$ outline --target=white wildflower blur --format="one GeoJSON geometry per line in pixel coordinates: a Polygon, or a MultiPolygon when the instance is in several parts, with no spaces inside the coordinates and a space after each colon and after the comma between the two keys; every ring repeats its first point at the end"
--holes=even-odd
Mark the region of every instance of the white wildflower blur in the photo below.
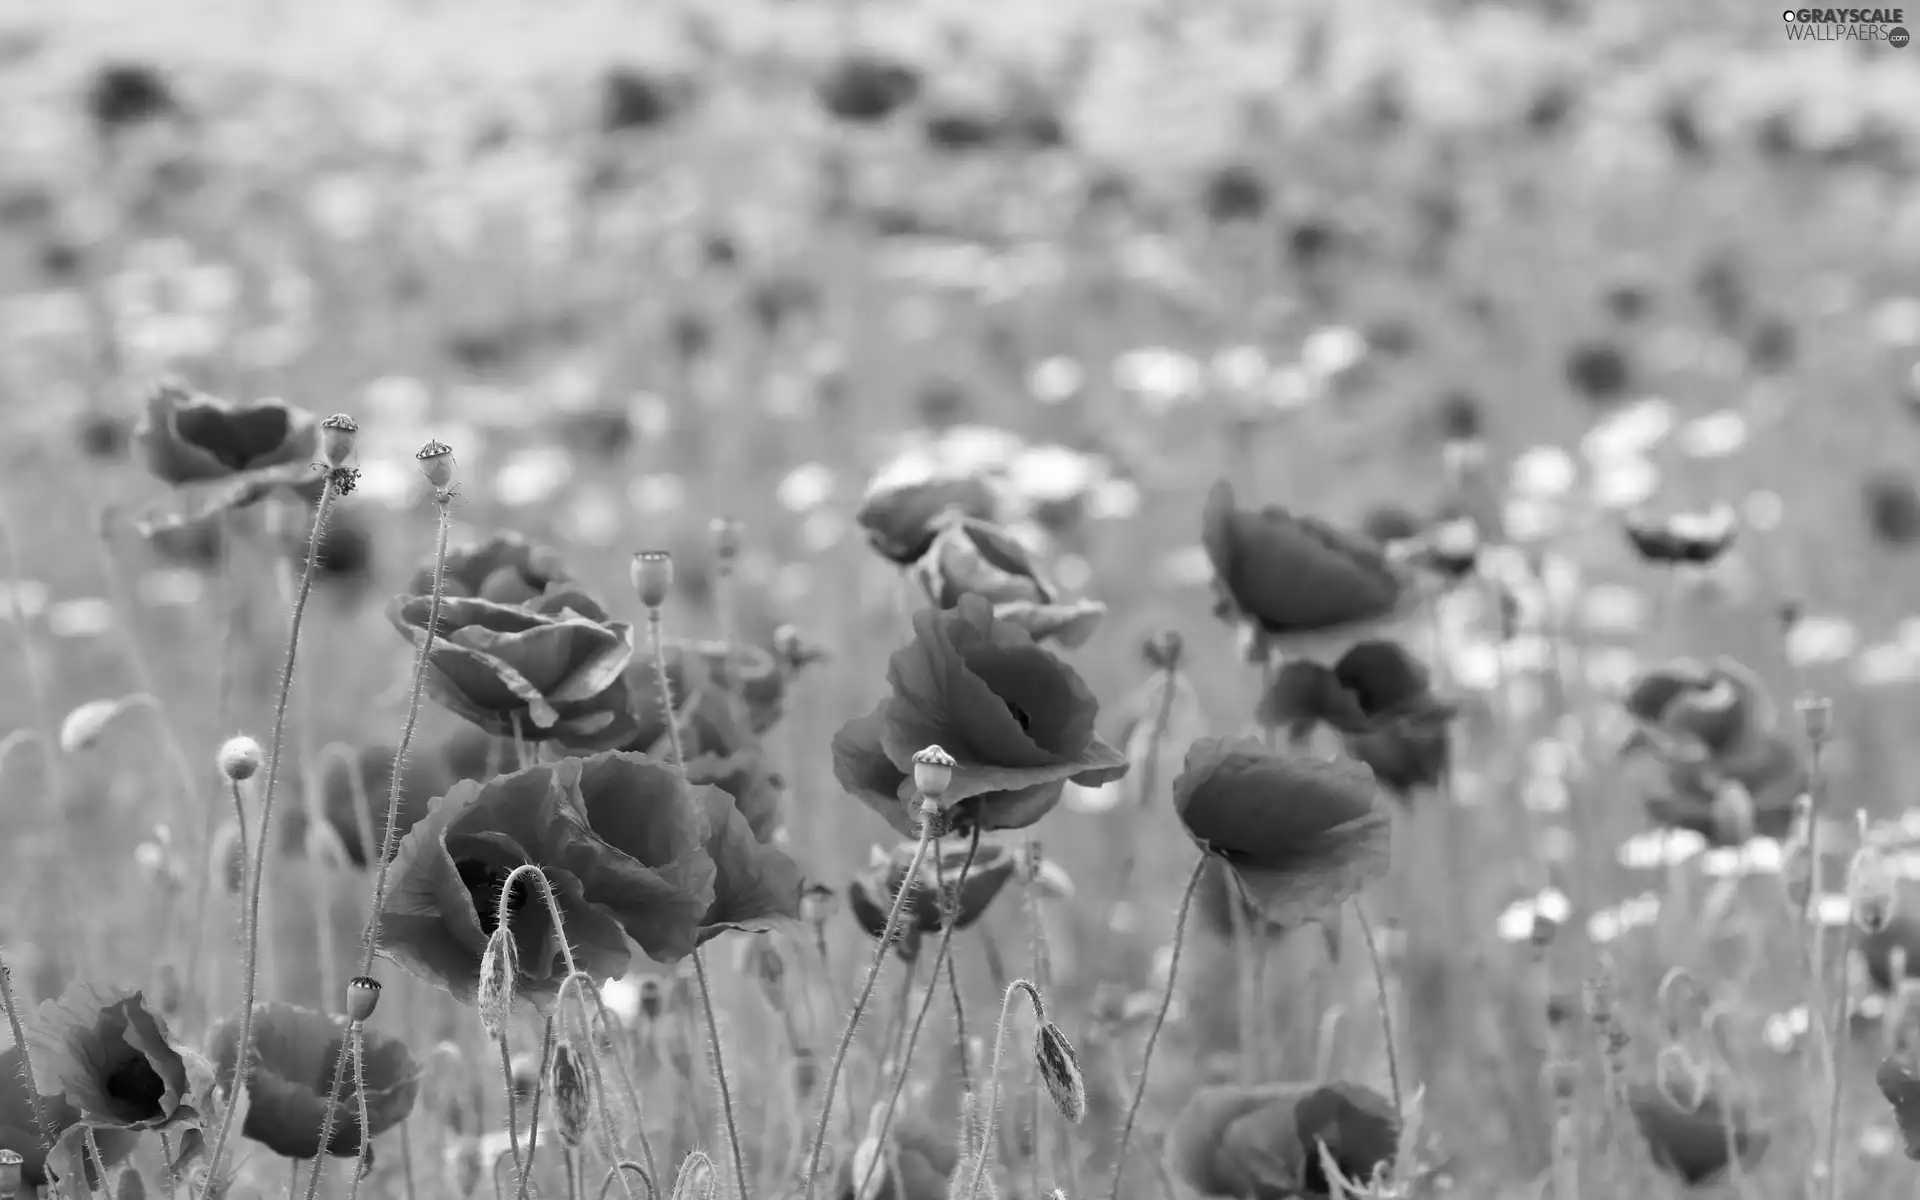
{"type": "Polygon", "coordinates": [[[1622,454],[1598,460],[1592,464],[1591,488],[1592,500],[1602,508],[1617,510],[1632,508],[1645,503],[1658,490],[1660,482],[1659,471],[1650,460],[1636,454],[1622,454]]]}
{"type": "Polygon", "coordinates": [[[1837,617],[1808,615],[1801,617],[1787,634],[1785,645],[1787,655],[1796,666],[1805,667],[1829,664],[1847,659],[1855,652],[1860,637],[1852,623],[1837,617]]]}
{"type": "Polygon", "coordinates": [[[1806,1006],[1796,1006],[1789,1010],[1769,1016],[1763,1028],[1762,1037],[1769,1048],[1780,1054],[1789,1054],[1810,1031],[1810,1018],[1806,1006]]]}
{"type": "Polygon", "coordinates": [[[1159,411],[1196,398],[1201,390],[1203,376],[1201,365],[1191,356],[1165,347],[1150,347],[1127,351],[1113,361],[1112,378],[1116,386],[1134,395],[1150,410],[1159,411]]]}
{"type": "Polygon", "coordinates": [[[1677,440],[1682,452],[1694,459],[1713,459],[1727,457],[1739,451],[1748,441],[1748,427],[1746,419],[1740,413],[1729,410],[1723,410],[1691,421],[1681,431],[1677,440]]]}
{"type": "Polygon", "coordinates": [[[1781,872],[1784,861],[1784,850],[1776,839],[1760,837],[1752,839],[1738,847],[1717,847],[1706,851],[1700,858],[1700,871],[1707,876],[1717,878],[1737,878],[1752,875],[1773,875],[1781,872]]]}
{"type": "Polygon", "coordinates": [[[1616,850],[1615,859],[1623,868],[1644,870],[1658,869],[1680,865],[1703,853],[1707,847],[1705,837],[1693,830],[1659,829],[1636,834],[1623,841],[1616,850]]]}
{"type": "Polygon", "coordinates": [[[57,637],[75,639],[102,636],[113,628],[114,614],[111,603],[103,598],[85,597],[62,601],[53,605],[47,614],[49,630],[57,637]]]}
{"type": "Polygon", "coordinates": [[[1596,943],[1613,942],[1633,930],[1651,926],[1658,918],[1661,906],[1660,898],[1657,893],[1647,892],[1623,901],[1614,907],[1594,913],[1589,919],[1587,929],[1589,938],[1596,943]]]}
{"type": "Polygon", "coordinates": [[[1079,394],[1085,385],[1085,370],[1075,359],[1055,355],[1035,365],[1028,374],[1027,385],[1035,399],[1048,404],[1062,403],[1079,394]]]}
{"type": "Polygon", "coordinates": [[[831,498],[835,485],[835,478],[831,469],[819,462],[809,462],[793,469],[776,488],[776,496],[782,507],[791,513],[804,514],[815,510],[831,498]]]}
{"type": "Polygon", "coordinates": [[[528,507],[540,504],[554,497],[571,478],[573,469],[572,456],[558,447],[536,446],[519,450],[508,457],[495,476],[493,483],[493,496],[508,507],[528,507]]]}
{"type": "Polygon", "coordinates": [[[1546,888],[1536,895],[1515,901],[1501,913],[1496,922],[1496,932],[1504,941],[1521,942],[1529,940],[1533,935],[1537,922],[1543,920],[1556,925],[1564,924],[1572,914],[1569,898],[1558,889],[1546,888]]]}
{"type": "Polygon", "coordinates": [[[1578,478],[1578,469],[1571,457],[1558,447],[1541,445],[1528,449],[1515,459],[1511,473],[1511,486],[1514,492],[1535,499],[1550,499],[1562,496],[1571,490],[1578,478]]]}
{"type": "Polygon", "coordinates": [[[1364,360],[1368,349],[1364,335],[1350,326],[1326,326],[1315,330],[1304,339],[1300,348],[1299,365],[1311,377],[1321,380],[1333,380],[1355,368],[1364,360]]]}
{"type": "Polygon", "coordinates": [[[1760,490],[1749,494],[1744,500],[1741,507],[1742,515],[1747,526],[1757,532],[1769,532],[1778,528],[1783,520],[1785,513],[1784,500],[1776,493],[1769,490],[1760,490]]]}
{"type": "Polygon", "coordinates": [[[1581,440],[1582,455],[1591,463],[1626,456],[1643,455],[1659,444],[1674,427],[1675,419],[1671,403],[1661,398],[1649,397],[1621,408],[1595,424],[1581,440]]]}

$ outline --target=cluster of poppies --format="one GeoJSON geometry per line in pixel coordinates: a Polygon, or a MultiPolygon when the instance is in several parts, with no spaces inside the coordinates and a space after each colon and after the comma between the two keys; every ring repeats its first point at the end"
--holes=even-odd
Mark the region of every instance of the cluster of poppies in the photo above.
{"type": "MultiPolygon", "coordinates": [[[[105,1174],[129,1159],[144,1133],[166,1134],[174,1157],[167,1169],[181,1171],[203,1149],[202,1126],[226,1100],[215,1089],[234,1077],[239,1039],[238,1013],[215,1024],[202,1051],[181,1044],[144,992],[81,982],[41,1005],[28,1029],[28,1046],[0,1049],[0,1149],[19,1155],[17,1182],[36,1189],[53,1180],[85,1180],[89,1193],[105,1184],[105,1174]]],[[[359,1155],[364,1137],[359,1117],[364,1102],[367,1138],[376,1137],[407,1119],[419,1091],[420,1069],[402,1042],[365,1028],[360,1070],[340,1079],[332,1072],[348,1029],[345,1018],[290,1004],[261,1004],[255,1010],[242,1135],[289,1159],[359,1155]],[[324,1148],[318,1141],[331,1109],[333,1134],[324,1148]]]]}

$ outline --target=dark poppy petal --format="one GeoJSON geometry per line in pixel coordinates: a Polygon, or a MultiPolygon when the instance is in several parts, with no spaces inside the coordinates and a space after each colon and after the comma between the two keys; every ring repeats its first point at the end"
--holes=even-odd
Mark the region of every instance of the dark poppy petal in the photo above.
{"type": "Polygon", "coordinates": [[[1876,1084],[1893,1109],[1896,1123],[1903,1136],[1905,1155],[1911,1160],[1920,1161],[1920,1072],[1914,1066],[1895,1057],[1888,1057],[1882,1061],[1876,1072],[1876,1084]]]}
{"type": "Polygon", "coordinates": [[[686,773],[690,783],[717,786],[732,798],[736,808],[747,821],[756,838],[764,842],[770,841],[779,827],[783,814],[784,788],[778,775],[770,769],[763,755],[756,751],[749,750],[726,756],[708,754],[686,761],[686,773]]]}
{"type": "Polygon", "coordinates": [[[1016,602],[1045,603],[1052,600],[1052,590],[1040,576],[1025,548],[1004,532],[986,522],[969,519],[950,511],[937,524],[937,532],[925,553],[909,570],[931,602],[941,608],[955,607],[961,595],[972,593],[997,604],[1016,602]]]}
{"type": "MultiPolygon", "coordinates": [[[[977,826],[982,832],[1027,828],[1040,820],[1058,804],[1064,792],[1064,782],[1052,782],[1004,791],[980,793],[957,803],[948,810],[947,818],[955,830],[970,831],[977,826]]],[[[903,785],[902,807],[911,793],[911,781],[903,785]]]]}
{"type": "Polygon", "coordinates": [[[1295,1131],[1294,1107],[1310,1086],[1283,1082],[1257,1085],[1224,1085],[1199,1088],[1190,1096],[1166,1134],[1164,1156],[1169,1175],[1203,1196],[1274,1197],[1289,1195],[1297,1189],[1301,1180],[1303,1151],[1295,1131]]]}
{"type": "Polygon", "coordinates": [[[141,990],[110,988],[81,980],[39,1006],[32,1038],[42,1086],[56,1085],[89,1124],[127,1129],[160,1129],[199,1119],[205,1088],[212,1080],[197,1080],[193,1066],[169,1038],[163,1018],[149,1009],[141,990]]]}
{"type": "Polygon", "coordinates": [[[1305,659],[1292,659],[1283,664],[1263,692],[1257,715],[1263,726],[1293,730],[1304,734],[1321,722],[1343,733],[1362,733],[1372,727],[1372,722],[1353,694],[1344,686],[1331,668],[1305,659]]]}
{"type": "Polygon", "coordinates": [[[503,665],[533,689],[533,695],[543,703],[551,703],[550,692],[567,680],[575,652],[575,642],[585,633],[590,636],[593,626],[551,621],[529,629],[507,633],[488,629],[479,625],[468,625],[451,630],[438,644],[461,647],[503,665]]]}
{"type": "Polygon", "coordinates": [[[1710,1094],[1691,1110],[1679,1106],[1653,1083],[1637,1083],[1628,1089],[1628,1106],[1647,1143],[1652,1162],[1694,1188],[1722,1176],[1730,1164],[1729,1142],[1743,1164],[1751,1164],[1767,1150],[1771,1137],[1764,1131],[1751,1130],[1744,1111],[1726,1106],[1718,1096],[1710,1094]]]}
{"type": "Polygon", "coordinates": [[[1315,1089],[1299,1101],[1294,1110],[1296,1136],[1305,1153],[1302,1189],[1309,1195],[1329,1196],[1333,1190],[1317,1148],[1324,1145],[1342,1175],[1359,1184],[1369,1184],[1377,1168],[1391,1165],[1399,1149],[1400,1123],[1391,1101],[1368,1088],[1350,1083],[1337,1083],[1315,1089]]]}
{"type": "Polygon", "coordinates": [[[1333,668],[1336,679],[1364,713],[1373,716],[1402,711],[1430,698],[1431,679],[1428,670],[1403,646],[1393,641],[1369,640],[1358,643],[1341,656],[1333,668]]]}
{"type": "Polygon", "coordinates": [[[603,855],[595,848],[571,868],[581,874],[590,897],[617,918],[648,956],[669,963],[693,950],[703,917],[715,900],[716,865],[707,848],[707,815],[670,766],[633,753],[609,752],[554,764],[556,784],[568,791],[595,836],[619,854],[603,855]]]}
{"type": "Polygon", "coordinates": [[[700,938],[703,942],[729,929],[759,931],[776,919],[798,920],[804,877],[798,865],[782,850],[759,841],[729,796],[716,787],[703,787],[696,790],[696,802],[704,807],[708,828],[705,849],[716,870],[713,902],[701,919],[700,938]]]}
{"type": "Polygon", "coordinates": [[[1320,633],[1389,617],[1412,597],[1406,579],[1376,544],[1308,516],[1298,516],[1276,506],[1255,513],[1236,507],[1231,487],[1223,481],[1215,485],[1203,514],[1203,537],[1219,583],[1236,611],[1257,621],[1268,632],[1280,635],[1320,633]]]}
{"type": "MultiPolygon", "coordinates": [[[[335,1082],[332,1074],[348,1029],[342,1017],[282,1002],[255,1005],[246,1112],[240,1133],[288,1159],[313,1159],[321,1153],[320,1134],[331,1108],[334,1128],[324,1152],[343,1157],[358,1155],[361,1143],[360,1112],[363,1097],[370,1137],[379,1137],[409,1116],[420,1087],[421,1071],[402,1041],[371,1027],[363,1028],[360,1071],[335,1082]]],[[[208,1043],[220,1078],[231,1078],[237,1064],[240,1016],[236,1013],[215,1024],[208,1043]]]]}
{"type": "Polygon", "coordinates": [[[894,829],[905,836],[918,836],[914,809],[901,800],[901,790],[910,783],[910,776],[894,765],[881,744],[888,704],[884,702],[873,713],[847,721],[834,735],[831,745],[835,776],[843,789],[883,816],[894,829]]]}
{"type": "Polygon", "coordinates": [[[991,487],[977,476],[920,480],[900,484],[882,483],[870,489],[855,514],[855,521],[865,530],[870,544],[884,557],[905,567],[923,556],[933,538],[935,521],[951,507],[975,518],[991,519],[997,504],[991,487]]]}

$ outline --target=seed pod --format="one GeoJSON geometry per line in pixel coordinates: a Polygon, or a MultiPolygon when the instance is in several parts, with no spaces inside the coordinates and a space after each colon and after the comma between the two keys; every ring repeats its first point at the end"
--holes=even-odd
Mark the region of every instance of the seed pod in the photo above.
{"type": "Polygon", "coordinates": [[[810,1048],[798,1047],[791,1051],[790,1060],[792,1079],[795,1094],[803,1100],[810,1099],[819,1083],[819,1068],[817,1057],[810,1048]]]}
{"type": "Polygon", "coordinates": [[[352,452],[359,427],[352,417],[345,414],[334,414],[321,422],[321,446],[323,458],[329,468],[341,468],[352,452]]]}
{"type": "Polygon", "coordinates": [[[381,983],[369,977],[358,976],[349,980],[346,990],[347,998],[347,1014],[350,1021],[357,1024],[368,1020],[374,1012],[380,997],[381,983]]]}
{"type": "Polygon", "coordinates": [[[452,483],[455,463],[450,446],[431,439],[416,452],[416,459],[429,484],[437,491],[445,492],[452,483]]]}
{"type": "Polygon", "coordinates": [[[665,601],[672,587],[674,578],[673,560],[670,552],[659,550],[648,550],[635,553],[630,564],[630,580],[641,603],[650,610],[659,608],[665,601]]]}
{"type": "Polygon", "coordinates": [[[262,763],[262,749],[256,740],[243,734],[229,739],[222,745],[218,753],[218,765],[224,777],[235,782],[244,781],[257,773],[262,763]]]}
{"type": "Polygon", "coordinates": [[[939,746],[932,744],[913,755],[913,773],[915,785],[922,797],[936,802],[943,798],[951,783],[957,762],[939,746]]]}
{"type": "Polygon", "coordinates": [[[1796,701],[1796,709],[1800,716],[1805,734],[1809,742],[1816,747],[1824,745],[1831,737],[1833,721],[1833,703],[1831,699],[1823,696],[1806,696],[1796,701]]]}
{"type": "Polygon", "coordinates": [[[588,1081],[575,1052],[568,1042],[562,1041],[555,1046],[550,1071],[550,1087],[552,1092],[559,1136],[566,1147],[576,1148],[583,1144],[587,1130],[590,1112],[588,1081]]]}
{"type": "Polygon", "coordinates": [[[657,1020],[664,1011],[666,999],[664,985],[657,976],[645,976],[638,983],[638,1005],[640,1013],[649,1020],[657,1020]]]}
{"type": "Polygon", "coordinates": [[[1034,1051],[1040,1075],[1056,1107],[1064,1118],[1071,1123],[1079,1123],[1086,1115],[1087,1101],[1084,1079],[1073,1047],[1056,1024],[1047,1021],[1036,1033],[1034,1051]]]}
{"type": "Polygon", "coordinates": [[[496,1039],[505,1036],[515,999],[515,983],[517,979],[517,951],[513,941],[504,929],[497,929],[489,938],[482,960],[476,994],[476,1004],[482,1025],[489,1037],[496,1039]]]}
{"type": "Polygon", "coordinates": [[[13,1200],[20,1195],[23,1188],[24,1159],[22,1155],[10,1149],[0,1149],[0,1200],[13,1200]]]}

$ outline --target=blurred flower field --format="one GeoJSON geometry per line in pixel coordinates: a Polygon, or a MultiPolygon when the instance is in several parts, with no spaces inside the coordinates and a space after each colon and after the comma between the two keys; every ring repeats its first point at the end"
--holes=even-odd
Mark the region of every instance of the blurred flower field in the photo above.
{"type": "Polygon", "coordinates": [[[819,4],[229,3],[0,2],[0,990],[0,1195],[973,1199],[984,1197],[1908,1197],[1920,1175],[1920,418],[1920,50],[1787,41],[1775,9],[1590,3],[819,4]]]}

